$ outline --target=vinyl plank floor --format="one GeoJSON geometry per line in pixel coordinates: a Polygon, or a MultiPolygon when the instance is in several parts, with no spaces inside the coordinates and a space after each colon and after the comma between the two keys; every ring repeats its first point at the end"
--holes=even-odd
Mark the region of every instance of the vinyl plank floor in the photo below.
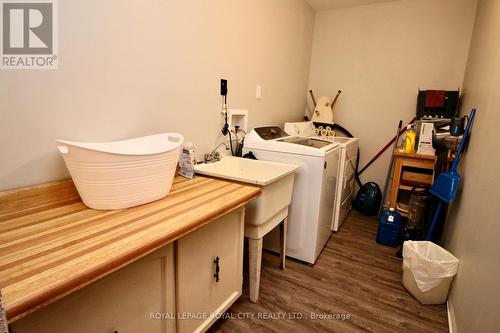
{"type": "Polygon", "coordinates": [[[259,302],[255,303],[249,302],[248,289],[226,313],[226,318],[217,321],[209,332],[388,332],[448,332],[446,305],[422,305],[408,293],[401,284],[402,269],[401,260],[394,255],[395,249],[377,244],[375,240],[377,225],[376,220],[364,216],[352,211],[338,233],[333,233],[314,266],[287,258],[286,271],[279,270],[279,256],[265,251],[263,257],[259,302]]]}

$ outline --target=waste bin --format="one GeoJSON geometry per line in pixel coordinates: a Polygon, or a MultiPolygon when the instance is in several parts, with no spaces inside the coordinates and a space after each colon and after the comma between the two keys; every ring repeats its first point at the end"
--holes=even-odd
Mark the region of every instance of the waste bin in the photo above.
{"type": "Polygon", "coordinates": [[[403,245],[403,271],[402,284],[413,296],[423,304],[440,304],[446,302],[451,282],[458,269],[459,260],[446,250],[431,242],[427,241],[405,241],[403,245]]]}

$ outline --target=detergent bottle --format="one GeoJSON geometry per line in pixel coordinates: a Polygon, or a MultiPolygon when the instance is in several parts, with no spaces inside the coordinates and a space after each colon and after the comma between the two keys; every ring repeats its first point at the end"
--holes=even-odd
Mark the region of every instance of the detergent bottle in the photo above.
{"type": "Polygon", "coordinates": [[[193,145],[191,142],[187,142],[184,146],[181,152],[179,160],[180,170],[179,168],[178,174],[189,179],[193,178],[195,173],[194,166],[196,163],[193,145]]]}
{"type": "Polygon", "coordinates": [[[404,143],[404,149],[403,149],[405,153],[414,153],[416,152],[415,148],[416,140],[416,133],[412,125],[408,125],[407,128],[406,135],[404,143]]]}

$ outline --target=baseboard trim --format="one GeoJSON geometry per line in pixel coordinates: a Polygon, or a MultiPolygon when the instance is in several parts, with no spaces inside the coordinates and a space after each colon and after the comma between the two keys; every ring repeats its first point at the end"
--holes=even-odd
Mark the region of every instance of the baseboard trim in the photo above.
{"type": "Polygon", "coordinates": [[[453,306],[451,304],[449,300],[447,302],[447,315],[448,319],[449,333],[457,333],[456,328],[456,323],[455,319],[453,306]]]}

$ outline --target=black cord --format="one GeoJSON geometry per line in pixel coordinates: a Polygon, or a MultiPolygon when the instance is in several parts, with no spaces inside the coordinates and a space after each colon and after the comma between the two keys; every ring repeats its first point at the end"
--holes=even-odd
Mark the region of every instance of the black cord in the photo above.
{"type": "Polygon", "coordinates": [[[227,95],[224,95],[224,104],[226,108],[225,109],[225,123],[223,131],[223,133],[226,131],[229,136],[229,143],[232,156],[235,156],[233,149],[232,138],[231,133],[231,129],[230,131],[228,123],[227,106],[227,95]]]}
{"type": "Polygon", "coordinates": [[[234,156],[240,157],[242,153],[242,151],[243,143],[238,142],[238,140],[237,131],[235,134],[237,143],[236,146],[236,155],[234,156]]]}
{"type": "Polygon", "coordinates": [[[229,137],[229,143],[232,156],[235,156],[233,149],[232,139],[231,135],[231,131],[230,130],[228,131],[229,137]]]}
{"type": "Polygon", "coordinates": [[[226,130],[227,130],[229,126],[228,125],[227,105],[227,95],[224,95],[224,99],[225,113],[225,126],[224,126],[226,130]]]}

